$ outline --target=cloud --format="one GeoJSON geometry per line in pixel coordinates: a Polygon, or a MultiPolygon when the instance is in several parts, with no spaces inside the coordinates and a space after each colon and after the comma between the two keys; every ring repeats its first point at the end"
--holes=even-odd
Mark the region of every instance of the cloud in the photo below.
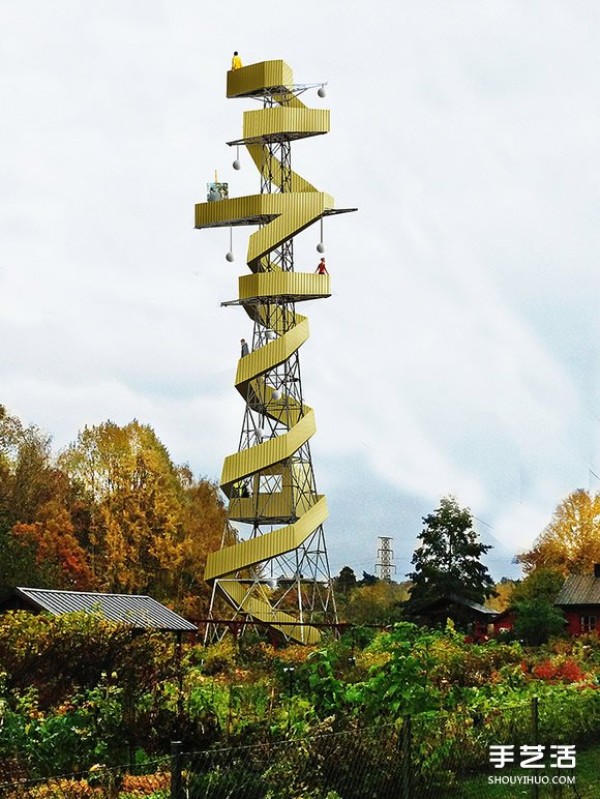
{"type": "MultiPolygon", "coordinates": [[[[35,2],[2,8],[0,101],[5,112],[0,153],[0,397],[16,413],[47,428],[62,446],[85,424],[136,417],[153,425],[176,461],[188,460],[200,472],[218,475],[222,458],[236,448],[243,408],[232,386],[240,337],[251,330],[242,309],[221,309],[219,303],[235,296],[246,247],[245,230],[234,231],[234,267],[223,260],[229,244],[227,231],[193,231],[193,207],[216,169],[235,195],[257,191],[257,174],[245,154],[240,174],[230,168],[235,152],[223,143],[238,137],[245,103],[224,100],[225,71],[234,48],[248,61],[284,57],[294,68],[297,81],[329,81],[326,101],[307,94],[306,101],[332,108],[332,134],[294,146],[294,167],[359,214],[326,220],[325,240],[334,290],[332,299],[306,306],[313,336],[301,352],[305,397],[316,410],[319,430],[313,446],[317,478],[320,461],[350,462],[370,486],[379,479],[397,497],[387,511],[390,525],[404,498],[411,512],[453,491],[510,546],[532,538],[563,492],[586,480],[598,457],[597,307],[600,291],[597,230],[600,111],[595,82],[600,60],[596,4],[498,3],[441,9],[438,3],[380,2],[377,14],[353,0],[340,8],[310,0],[293,16],[295,34],[281,51],[281,15],[296,8],[284,3],[275,19],[266,3],[216,5],[208,16],[198,4],[131,3],[90,5],[35,2]]],[[[361,497],[347,492],[333,481],[330,504],[363,520],[356,537],[374,534],[356,511],[361,497]]],[[[314,270],[318,229],[303,232],[295,245],[298,268],[314,270]]]]}

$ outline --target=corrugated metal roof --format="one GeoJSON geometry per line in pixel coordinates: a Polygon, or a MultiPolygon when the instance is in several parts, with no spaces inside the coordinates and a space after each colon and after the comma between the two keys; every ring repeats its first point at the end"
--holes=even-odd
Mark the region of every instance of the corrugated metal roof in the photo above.
{"type": "Polygon", "coordinates": [[[68,591],[18,587],[15,592],[41,609],[56,615],[79,611],[90,612],[98,612],[106,619],[127,624],[136,629],[150,629],[177,632],[195,632],[197,628],[192,624],[157,601],[146,595],[131,595],[68,591]]]}
{"type": "Polygon", "coordinates": [[[556,599],[554,604],[562,606],[569,605],[596,605],[600,604],[600,578],[595,577],[592,573],[587,575],[571,575],[567,577],[556,599]]]}

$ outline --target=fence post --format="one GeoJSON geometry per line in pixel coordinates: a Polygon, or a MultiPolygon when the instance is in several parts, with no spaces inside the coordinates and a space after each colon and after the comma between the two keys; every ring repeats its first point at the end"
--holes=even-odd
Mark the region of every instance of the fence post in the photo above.
{"type": "Polygon", "coordinates": [[[412,751],[412,734],[411,715],[406,715],[403,719],[401,730],[400,748],[401,754],[401,795],[402,799],[412,799],[412,761],[411,757],[412,751]]]}
{"type": "MultiPolygon", "coordinates": [[[[539,700],[537,696],[533,696],[531,703],[531,718],[533,742],[534,745],[539,744],[539,700]]],[[[539,785],[534,783],[532,786],[532,799],[539,799],[539,785]]]]}
{"type": "Polygon", "coordinates": [[[170,794],[170,799],[182,799],[183,795],[182,786],[182,741],[171,741],[171,771],[170,794]]]}

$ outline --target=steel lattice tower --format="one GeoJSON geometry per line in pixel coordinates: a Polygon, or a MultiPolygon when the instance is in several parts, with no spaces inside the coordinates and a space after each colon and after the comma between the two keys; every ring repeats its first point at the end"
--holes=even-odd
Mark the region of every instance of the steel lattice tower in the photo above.
{"type": "Polygon", "coordinates": [[[380,546],[377,552],[378,562],[374,565],[380,572],[380,578],[385,581],[391,582],[392,576],[392,571],[396,572],[396,567],[392,562],[394,554],[389,543],[394,539],[391,537],[379,536],[380,546]]]}
{"type": "Polygon", "coordinates": [[[308,337],[308,320],[296,310],[297,303],[330,296],[330,276],[294,271],[294,237],[304,229],[330,215],[356,209],[335,209],[333,199],[291,170],[292,141],[329,132],[329,111],[307,108],[298,97],[313,85],[294,85],[291,70],[283,61],[268,61],[229,71],[227,77],[227,96],[259,100],[262,109],[244,112],[243,137],[227,144],[246,147],[260,174],[260,194],[197,204],[195,211],[195,228],[254,225],[259,227],[249,238],[247,265],[251,273],[239,278],[239,298],[222,305],[241,305],[253,322],[252,351],[239,360],[234,384],[246,403],[238,452],[225,458],[220,486],[229,499],[228,518],[251,526],[250,538],[209,555],[204,578],[212,584],[211,619],[216,595],[222,595],[233,609],[232,618],[265,623],[286,638],[310,644],[319,641],[320,631],[310,623],[336,620],[336,614],[323,526],[328,514],[325,497],[317,492],[309,441],[316,429],[314,412],[303,400],[299,349],[308,337]]]}

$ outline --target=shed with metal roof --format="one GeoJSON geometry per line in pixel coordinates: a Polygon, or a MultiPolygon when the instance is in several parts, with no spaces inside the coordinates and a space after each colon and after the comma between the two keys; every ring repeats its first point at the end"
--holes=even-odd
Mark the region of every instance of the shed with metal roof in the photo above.
{"type": "Polygon", "coordinates": [[[179,633],[198,631],[196,626],[149,596],[90,592],[81,592],[21,587],[17,587],[12,594],[0,603],[0,612],[19,609],[34,612],[48,612],[57,616],[72,612],[96,613],[104,619],[129,625],[136,630],[159,631],[179,633]]]}

